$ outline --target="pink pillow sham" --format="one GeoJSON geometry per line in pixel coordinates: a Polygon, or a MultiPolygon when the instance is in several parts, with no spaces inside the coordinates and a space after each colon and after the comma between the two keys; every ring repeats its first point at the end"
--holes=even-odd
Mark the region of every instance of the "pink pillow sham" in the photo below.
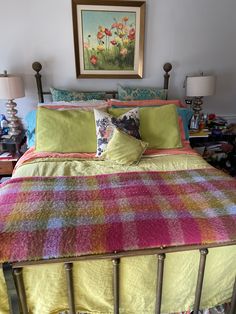
{"type": "Polygon", "coordinates": [[[170,104],[174,104],[179,107],[185,108],[186,106],[179,100],[162,100],[158,99],[148,100],[144,100],[126,101],[121,101],[113,99],[108,100],[108,106],[121,107],[138,107],[153,106],[157,106],[170,104]]]}

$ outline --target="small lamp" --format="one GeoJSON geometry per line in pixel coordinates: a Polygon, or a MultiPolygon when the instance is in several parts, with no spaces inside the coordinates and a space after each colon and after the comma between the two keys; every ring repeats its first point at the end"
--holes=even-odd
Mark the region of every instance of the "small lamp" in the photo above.
{"type": "Polygon", "coordinates": [[[21,77],[10,75],[9,76],[5,70],[4,75],[0,75],[0,99],[8,100],[7,105],[6,103],[9,125],[9,134],[8,132],[9,137],[16,136],[21,132],[19,128],[19,120],[17,116],[17,112],[16,108],[17,104],[12,101],[16,98],[20,98],[25,96],[23,81],[21,77]]]}
{"type": "Polygon", "coordinates": [[[186,86],[186,96],[191,97],[195,97],[193,105],[194,115],[199,118],[200,113],[202,109],[202,105],[203,103],[202,98],[208,96],[214,95],[215,91],[215,77],[213,76],[205,76],[201,76],[187,77],[186,86]]]}

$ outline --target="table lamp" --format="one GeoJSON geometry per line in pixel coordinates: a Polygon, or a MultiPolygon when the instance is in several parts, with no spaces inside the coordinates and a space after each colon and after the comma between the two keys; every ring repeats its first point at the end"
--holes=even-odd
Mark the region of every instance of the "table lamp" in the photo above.
{"type": "Polygon", "coordinates": [[[7,100],[7,105],[6,103],[9,125],[9,130],[8,134],[10,136],[8,137],[17,136],[21,131],[19,127],[19,120],[17,116],[17,112],[16,108],[17,104],[13,101],[14,99],[24,97],[25,95],[23,81],[21,77],[16,76],[12,75],[8,75],[6,71],[5,71],[3,75],[0,75],[0,99],[7,100]]]}
{"type": "Polygon", "coordinates": [[[208,96],[214,95],[215,91],[215,77],[213,76],[205,76],[201,75],[203,76],[188,76],[186,82],[186,96],[191,97],[195,97],[194,101],[193,102],[193,109],[195,117],[199,117],[202,107],[203,102],[202,98],[208,96]]]}

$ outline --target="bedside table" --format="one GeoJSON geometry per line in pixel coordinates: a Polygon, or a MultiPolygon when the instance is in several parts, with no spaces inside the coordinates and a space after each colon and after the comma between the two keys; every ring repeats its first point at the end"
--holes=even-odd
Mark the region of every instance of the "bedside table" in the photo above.
{"type": "Polygon", "coordinates": [[[7,138],[3,136],[0,138],[0,179],[2,178],[1,177],[10,176],[12,175],[12,172],[16,163],[21,156],[22,155],[21,148],[23,144],[24,144],[26,139],[23,131],[21,134],[14,138],[7,138]]]}
{"type": "Polygon", "coordinates": [[[223,152],[221,145],[224,144],[230,144],[235,143],[236,139],[236,135],[231,134],[229,135],[221,134],[217,135],[213,135],[208,131],[200,131],[202,132],[190,133],[189,139],[191,147],[195,150],[209,163],[216,168],[224,170],[230,174],[235,175],[235,169],[236,165],[234,161],[232,162],[235,152],[223,152]]]}
{"type": "Polygon", "coordinates": [[[15,165],[19,157],[13,155],[12,157],[3,158],[2,159],[0,154],[0,156],[0,178],[3,177],[7,176],[11,176],[15,165]]]}

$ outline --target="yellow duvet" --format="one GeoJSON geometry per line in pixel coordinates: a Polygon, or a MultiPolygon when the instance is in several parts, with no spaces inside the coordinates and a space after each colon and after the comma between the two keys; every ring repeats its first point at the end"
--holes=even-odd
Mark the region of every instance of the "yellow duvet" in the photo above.
{"type": "MultiPolygon", "coordinates": [[[[156,170],[161,171],[205,168],[210,167],[202,158],[196,155],[171,155],[148,158],[143,158],[138,166],[131,166],[127,167],[115,165],[106,161],[102,161],[71,159],[54,159],[50,158],[27,161],[16,170],[14,177],[33,176],[88,175],[103,173],[130,171],[156,170]]],[[[155,303],[157,260],[156,256],[121,258],[121,280],[120,285],[121,289],[121,304],[120,313],[129,314],[154,314],[155,303]]],[[[107,260],[97,261],[83,261],[74,263],[74,278],[76,310],[82,313],[104,314],[113,313],[112,274],[112,262],[107,260]]],[[[68,309],[66,290],[65,272],[63,264],[50,264],[52,265],[32,266],[25,267],[23,273],[28,305],[31,314],[45,314],[56,313],[68,309]]],[[[167,254],[165,266],[163,294],[162,313],[172,313],[190,310],[193,305],[199,258],[199,252],[195,251],[175,253],[167,254]]],[[[201,303],[201,308],[209,308],[227,301],[231,298],[234,279],[236,274],[236,246],[210,249],[207,259],[206,270],[201,303]]],[[[9,314],[6,290],[2,272],[0,269],[0,314],[9,314]]]]}

